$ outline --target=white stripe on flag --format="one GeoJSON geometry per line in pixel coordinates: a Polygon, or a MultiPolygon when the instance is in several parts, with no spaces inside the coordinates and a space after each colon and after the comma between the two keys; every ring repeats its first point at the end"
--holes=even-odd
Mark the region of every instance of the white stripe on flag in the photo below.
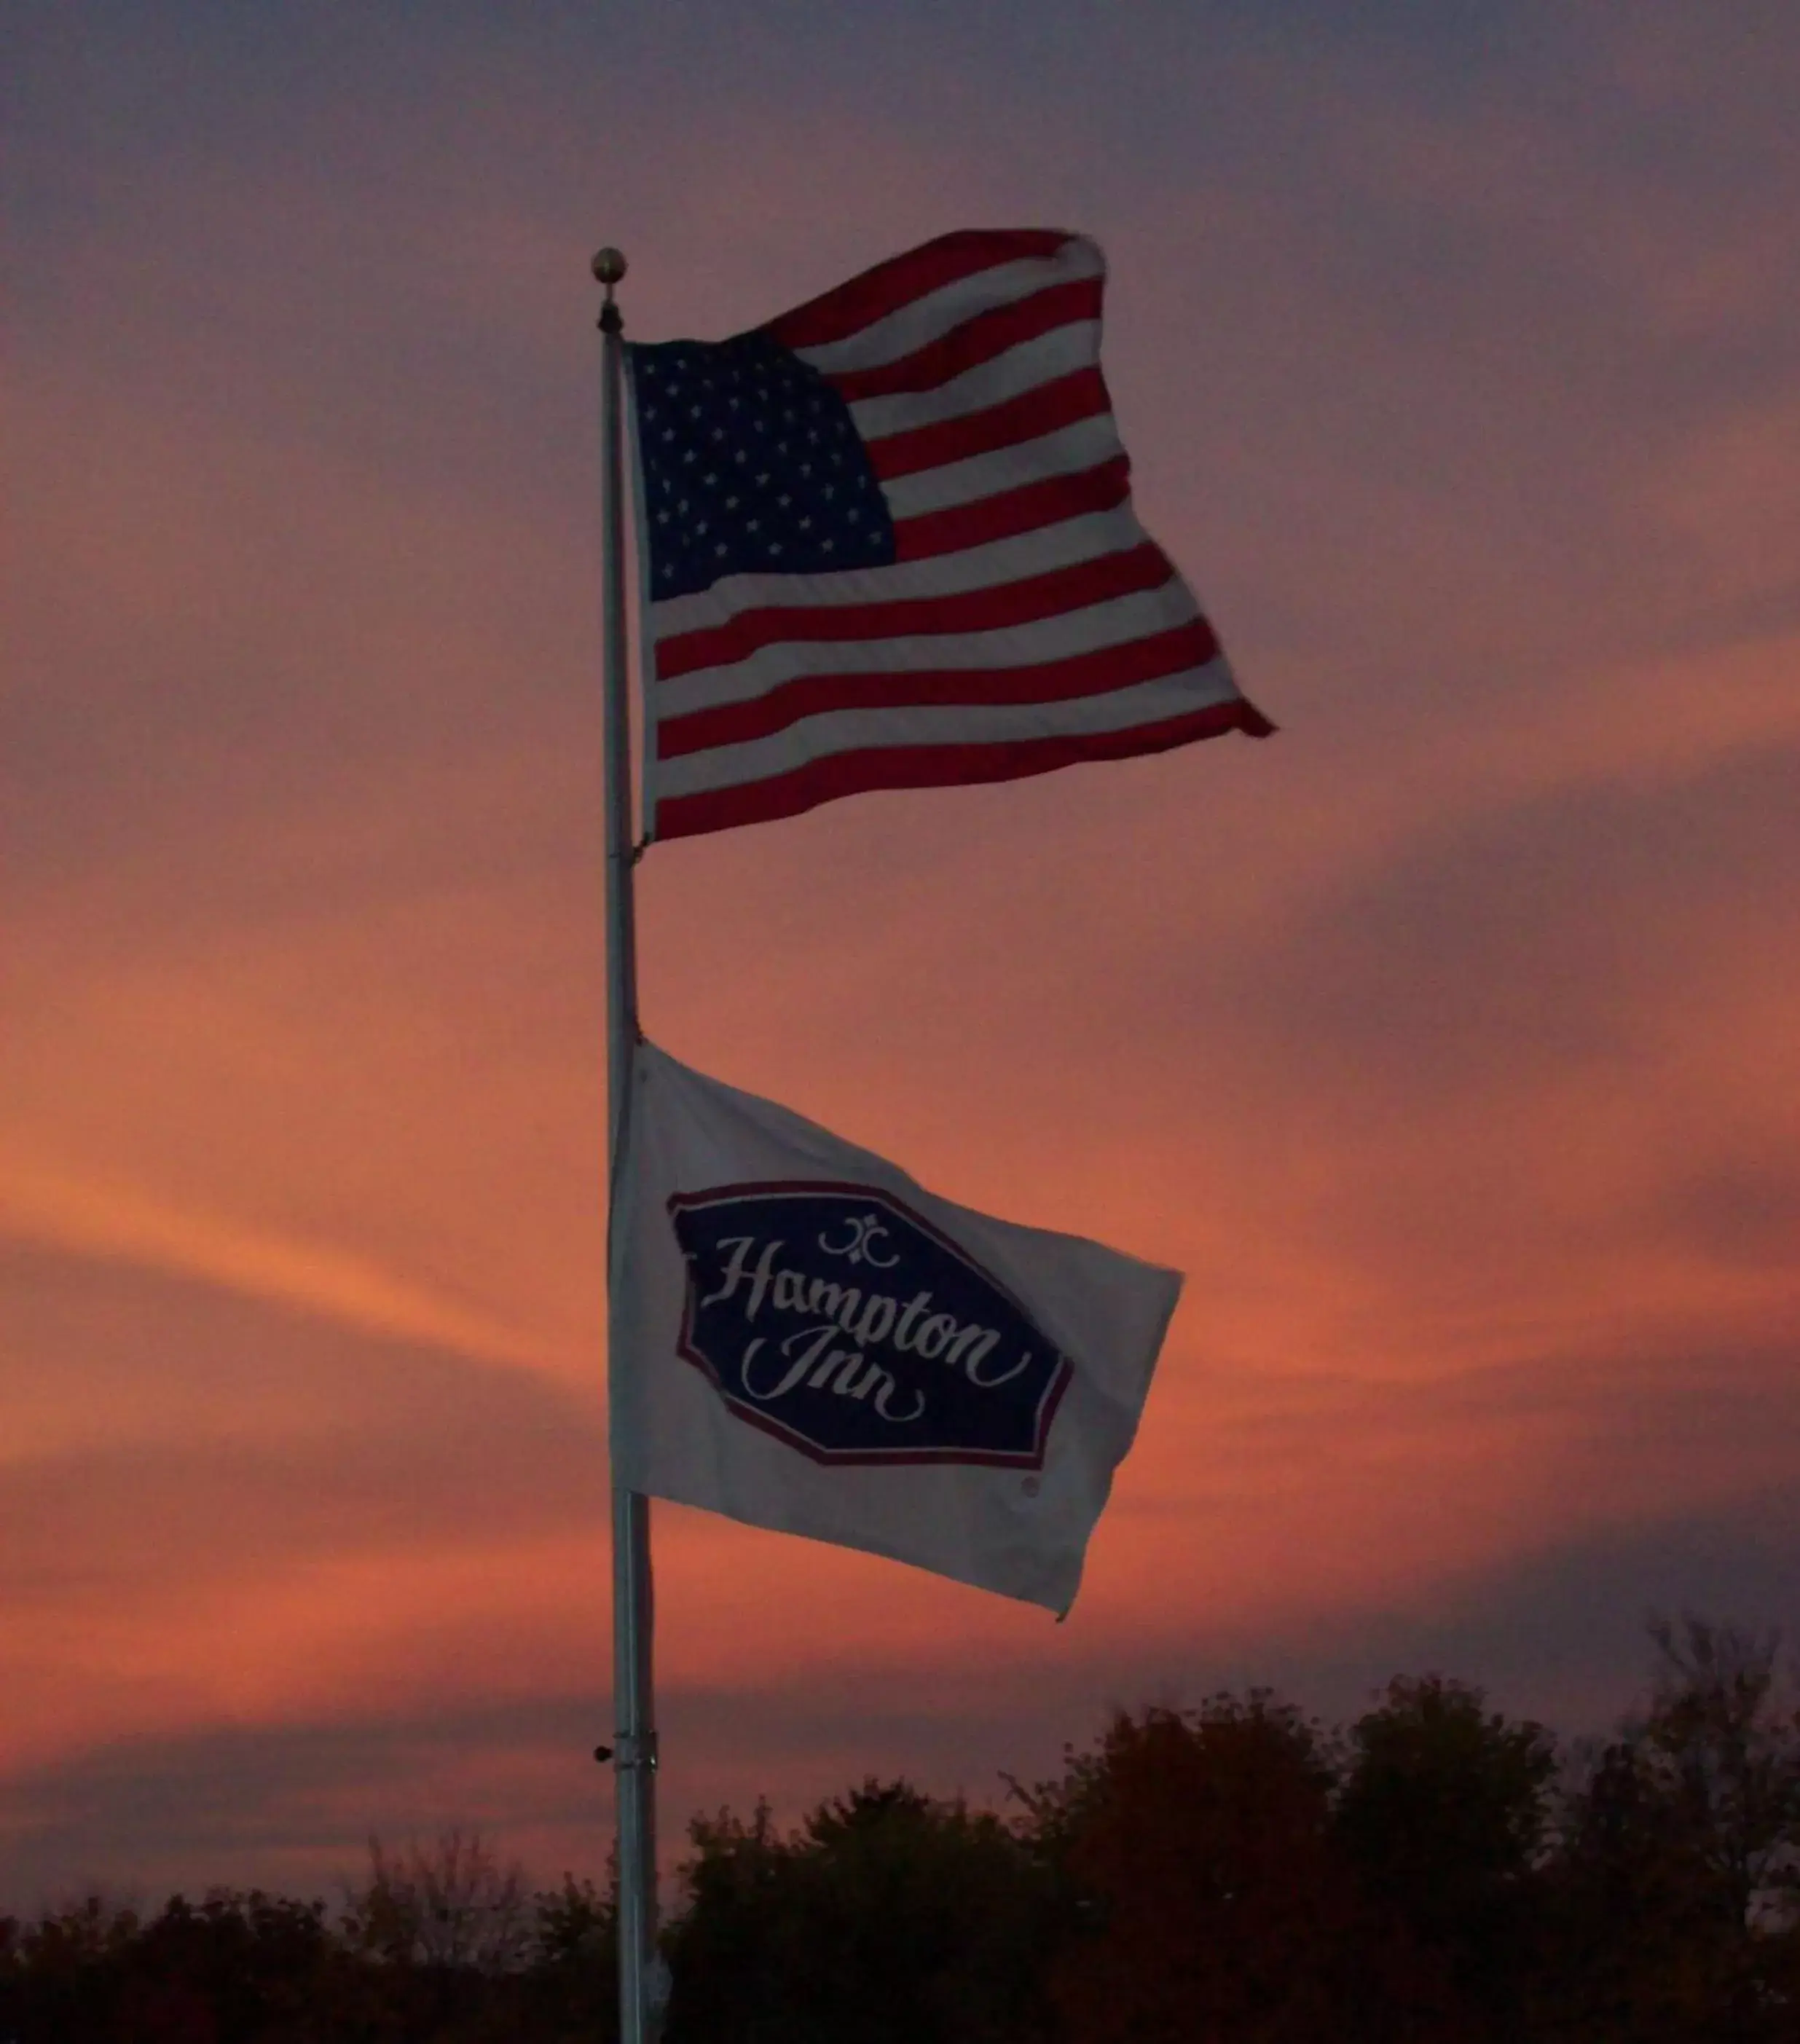
{"type": "Polygon", "coordinates": [[[788,681],[808,674],[920,672],[967,668],[998,670],[1071,658],[1114,645],[1122,646],[1188,623],[1200,613],[1191,594],[1177,577],[1161,585],[1028,623],[967,633],[826,641],[783,641],[760,649],[741,660],[655,682],[656,706],[661,723],[703,708],[756,699],[788,681]]]}
{"type": "Polygon", "coordinates": [[[882,487],[893,517],[898,520],[974,501],[1023,484],[1093,468],[1123,452],[1112,415],[1104,413],[1037,438],[883,482],[882,487]]]}
{"type": "Polygon", "coordinates": [[[855,425],[866,440],[955,418],[963,418],[1097,362],[1101,328],[1098,321],[1077,320],[1022,343],[929,390],[855,401],[849,406],[855,425]]]}
{"type": "Polygon", "coordinates": [[[885,367],[917,351],[985,309],[1021,300],[1040,289],[1105,275],[1105,259],[1096,244],[1073,236],[1056,255],[1047,258],[1029,258],[996,264],[929,293],[840,340],[794,351],[802,359],[827,375],[885,367]]]}
{"type": "Polygon", "coordinates": [[[857,750],[932,745],[960,747],[1074,735],[1110,733],[1161,722],[1232,699],[1237,693],[1226,663],[1221,655],[1201,667],[1094,696],[1026,704],[917,705],[829,713],[806,718],[776,735],[656,763],[657,797],[668,799],[763,780],[812,760],[857,750]]]}
{"type": "Polygon", "coordinates": [[[744,613],[763,608],[838,608],[958,594],[1016,581],[1141,545],[1145,536],[1129,505],[1084,515],[1046,528],[927,559],[820,574],[748,574],[723,578],[710,589],[658,601],[652,607],[652,622],[659,643],[664,647],[684,632],[718,626],[744,613]]]}

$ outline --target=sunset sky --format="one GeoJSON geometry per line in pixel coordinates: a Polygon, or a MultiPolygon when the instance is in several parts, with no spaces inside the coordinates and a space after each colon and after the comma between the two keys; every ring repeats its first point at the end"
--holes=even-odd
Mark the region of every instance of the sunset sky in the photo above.
{"type": "Polygon", "coordinates": [[[587,1754],[610,1727],[604,1390],[596,245],[624,247],[629,334],[724,336],[947,229],[1053,225],[1094,234],[1110,258],[1105,360],[1145,524],[1190,575],[1276,736],[983,789],[863,796],[790,821],[655,847],[639,870],[644,1026],[675,1055],[823,1121],[952,1200],[1179,1266],[1187,1289],[1069,1622],[890,1563],[657,1508],[663,1824],[767,1791],[784,1815],[872,1771],[990,1799],[1129,1704],[1260,1680],[1338,1715],[1398,1671],[1443,1668],[1571,1731],[1599,1728],[1643,1689],[1651,1609],[1800,1627],[1800,17],[1790,0],[1325,5],[1325,0],[806,0],[500,6],[25,1],[6,26],[7,543],[0,1147],[0,1905],[251,1880],[325,1892],[384,1838],[475,1823],[546,1877],[602,1865],[612,1790],[587,1754]]]}

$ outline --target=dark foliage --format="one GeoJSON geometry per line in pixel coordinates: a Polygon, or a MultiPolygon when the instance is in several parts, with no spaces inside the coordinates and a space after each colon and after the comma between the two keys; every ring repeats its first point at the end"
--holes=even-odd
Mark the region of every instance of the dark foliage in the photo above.
{"type": "Polygon", "coordinates": [[[1649,1714],[1591,1759],[1566,1800],[1560,1847],[1546,1871],[1552,1902],[1546,1926],[1545,2038],[1621,2044],[1787,2044],[1800,2036],[1800,1712],[1781,1693],[1774,1642],[1690,1619],[1683,1628],[1652,1627],[1662,1665],[1649,1714]]]}
{"type": "Polygon", "coordinates": [[[1391,1682],[1382,1703],[1351,1728],[1348,1756],[1334,1812],[1334,1829],[1370,1920],[1390,1944],[1410,1954],[1416,1983],[1391,2014],[1417,2030],[1430,2018],[1443,2037],[1506,2040],[1521,2035],[1542,1924],[1541,1858],[1550,1823],[1557,1760],[1552,1738],[1542,1726],[1487,1712],[1481,1692],[1437,1677],[1391,1682]]]}
{"type": "MultiPolygon", "coordinates": [[[[1005,1815],[871,1780],[783,1831],[767,1808],[695,1820],[666,1946],[674,1977],[667,2044],[1796,2044],[1800,2038],[1800,1711],[1779,1676],[1775,1642],[1695,1619],[1652,1628],[1659,1662],[1648,1708],[1599,1750],[1561,1758],[1544,1727],[1490,1711],[1480,1692],[1438,1676],[1396,1679],[1356,1723],[1334,1735],[1265,1691],[1113,1717],[1090,1750],[1070,1750],[1057,1779],[1013,1790],[1005,1815]]],[[[575,1879],[537,1895],[476,1836],[453,1833],[396,1854],[372,1844],[369,1878],[332,1915],[324,1903],[221,1890],[143,1915],[93,1898],[27,1923],[0,1918],[0,2044],[586,2044],[617,2037],[614,1897],[575,1879]]]]}
{"type": "Polygon", "coordinates": [[[567,1876],[560,1889],[526,1898],[512,1869],[498,1869],[478,1838],[454,1833],[396,1862],[375,1848],[371,1878],[333,1923],[324,1904],[216,1889],[196,1905],[178,1895],[148,1919],[94,1897],[25,1926],[0,1919],[0,2044],[499,2044],[527,2039],[554,2044],[589,2044],[617,2034],[612,1901],[567,1876]]]}
{"type": "Polygon", "coordinates": [[[829,2044],[852,2037],[869,2044],[906,2044],[926,2037],[952,2044],[1006,2044],[1043,2036],[1042,1985],[1054,1924],[1047,1873],[1038,1857],[995,1815],[926,1797],[906,1784],[868,1781],[847,1797],[821,1805],[791,1836],[778,1834],[763,1804],[748,1825],[725,1813],[690,1827],[694,1853],[682,1872],[688,1904],[670,1935],[675,1984],[668,2044],[829,2044]]]}

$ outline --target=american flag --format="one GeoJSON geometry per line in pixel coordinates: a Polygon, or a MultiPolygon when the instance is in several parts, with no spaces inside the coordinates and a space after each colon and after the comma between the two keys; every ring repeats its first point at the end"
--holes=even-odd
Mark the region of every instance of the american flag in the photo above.
{"type": "Polygon", "coordinates": [[[1264,736],[1273,726],[1238,693],[1213,633],[1175,569],[1139,525],[1129,501],[1129,469],[1098,362],[1104,259],[1092,240],[1058,231],[953,232],[882,264],[763,327],[717,344],[683,340],[629,348],[646,611],[646,809],[649,835],[662,840],[783,816],[860,790],[1009,779],[1082,762],[1159,751],[1234,729],[1264,736]]]}

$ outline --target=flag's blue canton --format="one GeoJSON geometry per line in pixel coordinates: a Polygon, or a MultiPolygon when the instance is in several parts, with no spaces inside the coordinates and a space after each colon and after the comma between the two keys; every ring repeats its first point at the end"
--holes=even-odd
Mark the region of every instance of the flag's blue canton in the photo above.
{"type": "Polygon", "coordinates": [[[738,573],[815,573],[891,563],[896,556],[891,517],[846,403],[819,373],[767,336],[752,332],[717,344],[682,341],[631,346],[649,547],[651,597],[657,600],[705,590],[721,577],[738,573]]]}

